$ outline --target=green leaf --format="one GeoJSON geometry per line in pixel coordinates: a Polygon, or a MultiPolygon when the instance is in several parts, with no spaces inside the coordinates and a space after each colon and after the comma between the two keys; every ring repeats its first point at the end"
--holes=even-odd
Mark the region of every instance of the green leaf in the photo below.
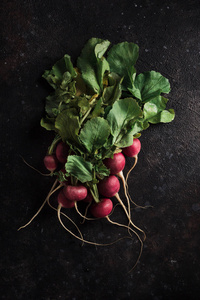
{"type": "Polygon", "coordinates": [[[169,93],[170,91],[170,87],[169,80],[163,76],[158,72],[152,71],[148,72],[146,72],[138,75],[135,80],[132,88],[128,90],[135,96],[135,97],[139,99],[144,103],[158,96],[162,93],[169,93]]]}
{"type": "Polygon", "coordinates": [[[124,77],[124,79],[122,83],[122,89],[126,91],[127,89],[132,87],[133,83],[133,76],[136,71],[134,67],[135,64],[138,58],[139,52],[139,47],[135,44],[133,43],[123,42],[116,45],[115,45],[109,50],[107,58],[108,64],[109,62],[111,72],[113,72],[117,73],[120,77],[124,77]]]}
{"type": "Polygon", "coordinates": [[[77,76],[77,74],[73,67],[70,56],[66,54],[63,58],[56,62],[52,68],[52,70],[46,70],[43,76],[54,89],[56,89],[62,82],[63,78],[63,74],[66,72],[68,72],[71,76],[73,78],[77,76]]]}
{"type": "Polygon", "coordinates": [[[77,61],[77,65],[80,70],[81,70],[82,76],[83,79],[86,83],[94,92],[99,94],[100,92],[103,88],[103,81],[104,73],[109,70],[109,66],[107,61],[106,60],[103,56],[103,55],[109,46],[110,42],[106,40],[104,40],[97,38],[93,38],[88,41],[84,47],[80,56],[77,61]]]}
{"type": "Polygon", "coordinates": [[[103,99],[102,97],[98,99],[96,105],[94,107],[93,112],[92,110],[91,116],[92,118],[100,116],[104,114],[104,108],[102,107],[103,99]]]}
{"type": "Polygon", "coordinates": [[[124,134],[122,138],[117,142],[116,146],[120,148],[122,148],[127,147],[133,144],[133,134],[131,133],[127,133],[125,134],[124,134]]]}
{"type": "Polygon", "coordinates": [[[138,134],[138,133],[142,131],[147,129],[149,126],[149,125],[148,121],[147,121],[143,119],[139,120],[137,120],[133,122],[132,122],[131,126],[131,130],[128,132],[134,136],[138,134]]]}
{"type": "Polygon", "coordinates": [[[55,130],[55,119],[53,118],[49,118],[47,115],[46,117],[41,119],[40,124],[44,129],[45,127],[45,129],[50,131],[51,130],[55,130]]]}
{"type": "Polygon", "coordinates": [[[144,115],[144,119],[151,123],[157,123],[164,122],[162,123],[171,122],[174,118],[174,112],[173,110],[169,110],[169,112],[166,110],[165,110],[168,99],[165,98],[161,96],[157,96],[157,97],[153,99],[146,103],[145,104],[143,108],[144,115]]]}
{"type": "Polygon", "coordinates": [[[74,155],[69,155],[67,161],[67,162],[65,165],[65,167],[67,174],[71,175],[78,179],[80,182],[84,183],[90,181],[92,181],[93,178],[92,175],[93,166],[91,162],[85,160],[83,157],[74,155]]]}
{"type": "Polygon", "coordinates": [[[77,107],[78,107],[80,111],[80,115],[82,116],[89,110],[90,106],[88,99],[84,96],[79,96],[81,97],[77,97],[77,99],[72,102],[76,102],[75,101],[77,102],[77,107]]]}
{"type": "Polygon", "coordinates": [[[86,123],[80,132],[79,137],[81,141],[84,145],[88,151],[93,153],[97,150],[101,148],[106,142],[110,133],[110,128],[108,122],[104,119],[100,117],[96,117],[86,122],[86,123]]]}
{"type": "Polygon", "coordinates": [[[118,78],[118,80],[115,80],[113,85],[105,88],[103,94],[103,99],[104,104],[109,105],[113,105],[114,102],[120,99],[122,93],[121,88],[121,78],[118,78]]]}
{"type": "MultiPolygon", "coordinates": [[[[46,101],[45,110],[49,117],[54,118],[58,115],[58,113],[64,109],[66,109],[66,105],[67,104],[63,103],[64,97],[59,97],[54,94],[46,97],[46,101]]],[[[68,103],[70,100],[71,99],[68,99],[68,103]]]]}
{"type": "Polygon", "coordinates": [[[102,161],[99,161],[99,163],[95,165],[95,170],[99,177],[102,179],[107,176],[109,176],[110,172],[110,170],[104,165],[102,161]]]}
{"type": "Polygon", "coordinates": [[[74,108],[68,108],[70,109],[63,110],[57,117],[55,122],[55,126],[57,130],[63,141],[66,141],[70,143],[71,144],[76,143],[74,144],[79,144],[78,139],[78,135],[80,127],[78,114],[76,109],[74,108]]]}
{"type": "Polygon", "coordinates": [[[171,122],[174,118],[175,117],[175,113],[173,109],[168,109],[170,110],[164,110],[159,113],[148,121],[153,124],[160,123],[167,123],[171,122]]]}
{"type": "Polygon", "coordinates": [[[120,141],[127,132],[130,126],[129,125],[129,121],[132,120],[132,122],[142,116],[142,112],[139,106],[136,101],[132,98],[124,98],[126,99],[119,100],[114,103],[113,107],[109,112],[107,116],[107,119],[111,128],[111,133],[113,136],[113,143],[117,146],[120,141]]]}

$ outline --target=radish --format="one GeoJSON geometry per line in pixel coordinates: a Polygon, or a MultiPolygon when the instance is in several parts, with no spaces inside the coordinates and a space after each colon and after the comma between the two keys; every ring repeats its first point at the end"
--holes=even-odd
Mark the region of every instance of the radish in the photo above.
{"type": "Polygon", "coordinates": [[[67,199],[64,194],[63,189],[59,192],[59,193],[57,197],[58,205],[59,203],[62,207],[67,208],[71,208],[75,206],[75,203],[74,202],[67,199]]]}
{"type": "Polygon", "coordinates": [[[53,155],[46,155],[44,158],[44,164],[47,170],[52,171],[56,170],[57,166],[58,166],[58,162],[56,156],[52,154],[53,155]]]}
{"type": "Polygon", "coordinates": [[[129,157],[134,157],[139,153],[141,149],[141,145],[140,140],[136,138],[136,139],[133,140],[133,144],[131,146],[123,148],[123,150],[122,150],[125,155],[129,157]]]}
{"type": "Polygon", "coordinates": [[[123,185],[125,194],[127,201],[128,207],[128,211],[131,218],[130,207],[130,203],[127,192],[126,182],[124,177],[123,170],[125,166],[125,163],[126,161],[124,156],[123,153],[119,152],[114,154],[113,158],[107,158],[103,161],[107,168],[110,169],[110,174],[117,175],[121,178],[123,185]]]}
{"type": "Polygon", "coordinates": [[[64,187],[63,191],[66,198],[70,201],[79,201],[84,199],[85,197],[86,199],[87,193],[87,188],[83,186],[80,185],[76,186],[68,185],[64,187]]]}
{"type": "Polygon", "coordinates": [[[62,142],[59,142],[56,148],[56,156],[59,162],[62,162],[60,163],[65,164],[67,160],[67,157],[69,153],[70,148],[69,147],[66,143],[62,142]]]}
{"type": "Polygon", "coordinates": [[[101,181],[99,182],[97,186],[100,194],[104,196],[105,197],[109,197],[107,198],[113,197],[117,192],[118,194],[119,188],[120,190],[120,185],[119,181],[117,177],[113,175],[109,175],[111,176],[105,178],[101,181]]]}
{"type": "MultiPolygon", "coordinates": [[[[130,169],[127,173],[125,182],[126,182],[127,189],[127,193],[129,196],[128,189],[128,183],[127,185],[129,175],[136,165],[138,160],[138,153],[140,152],[141,148],[141,143],[139,139],[135,138],[134,140],[133,138],[133,142],[131,146],[123,148],[123,150],[122,150],[125,155],[129,157],[134,157],[135,159],[133,166],[130,169]]],[[[131,197],[130,196],[130,198],[131,202],[138,207],[141,207],[132,201],[131,197]]]]}
{"type": "Polygon", "coordinates": [[[110,169],[110,174],[113,175],[117,174],[118,173],[123,170],[125,166],[125,161],[126,163],[124,155],[120,152],[121,153],[115,153],[113,157],[114,158],[106,158],[103,162],[108,169],[110,169]]]}
{"type": "Polygon", "coordinates": [[[99,203],[95,203],[92,205],[90,210],[93,216],[97,218],[102,218],[108,216],[111,212],[113,208],[113,204],[111,200],[107,198],[102,198],[104,199],[101,199],[99,203]]]}

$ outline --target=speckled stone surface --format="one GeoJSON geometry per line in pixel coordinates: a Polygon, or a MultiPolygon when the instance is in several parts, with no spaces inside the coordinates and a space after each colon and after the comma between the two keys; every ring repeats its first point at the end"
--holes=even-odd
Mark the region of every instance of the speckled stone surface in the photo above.
{"type": "MultiPolygon", "coordinates": [[[[198,300],[200,291],[200,165],[200,82],[200,4],[199,0],[183,1],[126,1],[66,1],[2,0],[1,5],[1,69],[1,107],[0,111],[1,129],[1,178],[1,247],[0,263],[1,271],[1,299],[11,300],[76,300],[105,299],[124,300],[129,299],[144,300],[183,299],[198,300]],[[134,209],[132,213],[134,223],[143,229],[147,235],[141,259],[136,268],[130,273],[139,253],[140,245],[137,239],[125,239],[109,247],[102,247],[83,245],[64,231],[58,222],[54,211],[46,206],[29,227],[18,232],[17,228],[29,220],[41,205],[52,184],[52,179],[38,174],[24,164],[20,155],[37,168],[44,171],[42,161],[53,135],[40,128],[40,120],[44,112],[44,98],[49,94],[49,87],[41,78],[42,73],[67,52],[75,62],[85,42],[93,36],[108,39],[114,44],[125,40],[137,43],[140,47],[140,57],[136,66],[139,72],[154,70],[159,71],[170,80],[172,90],[170,94],[168,108],[173,107],[176,112],[176,119],[170,124],[151,126],[141,137],[142,148],[137,165],[129,178],[130,194],[139,205],[153,205],[153,209],[134,209]]],[[[79,226],[87,239],[108,243],[127,234],[126,230],[109,224],[104,220],[96,222],[88,222],[79,226]]],[[[119,206],[112,217],[118,221],[126,223],[126,218],[119,206]]],[[[132,164],[131,159],[127,159],[126,172],[132,164]]],[[[80,223],[80,217],[74,216],[75,220],[80,223]]]]}

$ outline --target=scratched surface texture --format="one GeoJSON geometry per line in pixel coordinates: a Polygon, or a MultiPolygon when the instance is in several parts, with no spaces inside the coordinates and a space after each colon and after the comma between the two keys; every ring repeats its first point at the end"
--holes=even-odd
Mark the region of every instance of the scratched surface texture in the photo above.
{"type": "MultiPolygon", "coordinates": [[[[1,253],[0,257],[1,279],[1,299],[34,300],[46,300],[113,299],[118,300],[135,299],[139,300],[188,299],[199,300],[200,287],[200,140],[200,2],[196,0],[184,1],[138,1],[103,1],[81,1],[59,0],[55,1],[13,0],[1,0],[1,90],[0,114],[1,128],[1,179],[1,253]],[[138,72],[153,70],[159,71],[170,80],[172,89],[169,95],[169,108],[174,108],[176,112],[176,119],[170,124],[152,126],[141,135],[142,148],[137,166],[131,174],[129,180],[129,191],[134,201],[141,205],[152,205],[154,208],[131,210],[134,223],[145,231],[147,235],[141,259],[135,269],[129,273],[139,254],[140,244],[136,236],[108,247],[99,247],[82,244],[65,232],[58,222],[55,212],[46,206],[29,227],[18,232],[17,228],[29,220],[41,205],[52,184],[52,178],[43,177],[25,165],[20,156],[24,157],[30,164],[44,172],[43,159],[53,135],[40,128],[40,120],[44,112],[44,99],[49,93],[49,87],[41,78],[42,73],[66,53],[70,55],[74,63],[86,41],[93,36],[110,40],[113,44],[123,41],[136,42],[140,47],[140,56],[136,66],[138,72]]],[[[128,234],[126,230],[109,224],[104,220],[80,224],[80,218],[69,212],[79,225],[85,237],[96,242],[107,243],[128,234]]],[[[122,210],[117,206],[113,218],[119,222],[127,222],[122,210]]],[[[126,173],[133,163],[131,159],[127,159],[126,173]]]]}

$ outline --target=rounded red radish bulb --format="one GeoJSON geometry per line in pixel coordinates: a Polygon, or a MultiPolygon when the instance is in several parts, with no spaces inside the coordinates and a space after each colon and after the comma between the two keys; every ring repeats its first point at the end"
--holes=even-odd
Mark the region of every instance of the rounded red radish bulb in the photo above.
{"type": "Polygon", "coordinates": [[[113,197],[119,191],[120,187],[120,183],[117,177],[113,175],[109,175],[111,176],[105,178],[101,181],[99,182],[97,186],[100,194],[104,196],[105,197],[113,197]]]}
{"type": "Polygon", "coordinates": [[[73,201],[79,201],[84,199],[85,197],[86,199],[87,193],[87,188],[83,186],[80,185],[76,186],[68,185],[66,186],[65,186],[63,190],[64,194],[68,200],[73,201]]]}
{"type": "Polygon", "coordinates": [[[102,198],[99,203],[93,203],[90,209],[92,215],[97,218],[102,218],[108,216],[111,212],[113,208],[113,204],[111,200],[107,198],[102,198]]]}
{"type": "Polygon", "coordinates": [[[67,160],[67,157],[69,153],[69,149],[70,149],[68,145],[67,144],[63,142],[59,142],[56,148],[56,156],[59,162],[62,162],[60,163],[65,164],[67,160]]]}
{"type": "Polygon", "coordinates": [[[64,194],[63,190],[61,190],[58,195],[57,198],[58,204],[62,205],[60,206],[66,208],[71,208],[75,206],[75,203],[74,202],[67,199],[64,194]]]}
{"type": "Polygon", "coordinates": [[[133,144],[131,146],[123,148],[122,150],[125,155],[129,157],[133,157],[137,155],[140,152],[141,148],[141,144],[140,140],[136,138],[136,139],[133,140],[133,144]]]}
{"type": "Polygon", "coordinates": [[[46,155],[44,158],[44,164],[47,170],[52,171],[56,170],[57,166],[58,166],[58,162],[56,156],[54,155],[46,155]]]}
{"type": "Polygon", "coordinates": [[[115,153],[113,157],[114,158],[106,158],[103,162],[108,169],[110,169],[110,174],[113,175],[117,174],[124,169],[126,161],[125,162],[125,158],[124,156],[121,152],[119,153],[115,153]]]}

